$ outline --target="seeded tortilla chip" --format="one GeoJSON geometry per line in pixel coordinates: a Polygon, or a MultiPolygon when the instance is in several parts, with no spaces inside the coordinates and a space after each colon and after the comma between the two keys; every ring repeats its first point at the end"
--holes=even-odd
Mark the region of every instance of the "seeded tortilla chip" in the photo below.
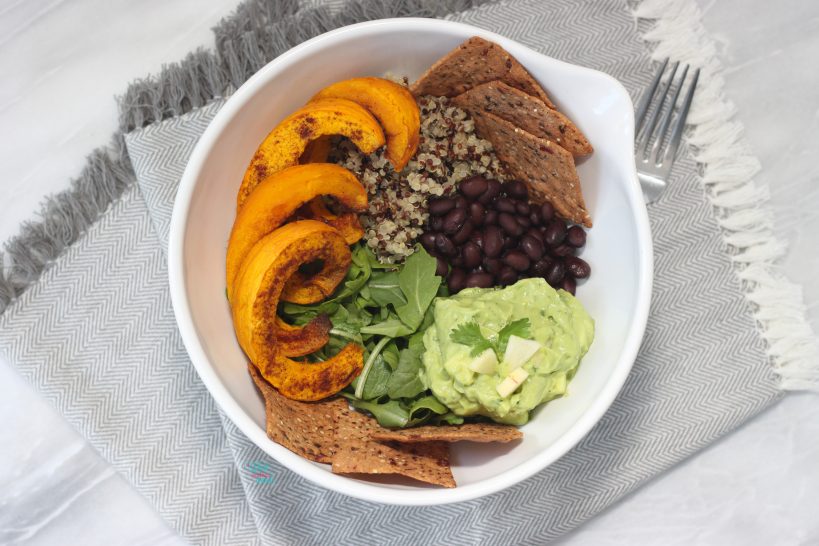
{"type": "Polygon", "coordinates": [[[512,177],[527,183],[532,199],[537,202],[550,201],[558,215],[574,223],[592,227],[592,220],[587,211],[581,190],[580,182],[571,153],[549,140],[539,138],[526,131],[495,115],[482,110],[471,112],[478,135],[491,142],[498,157],[512,177]]]}
{"type": "Polygon", "coordinates": [[[267,437],[306,459],[322,463],[331,463],[336,449],[335,419],[338,407],[347,407],[346,401],[337,398],[315,402],[300,402],[286,398],[264,379],[252,363],[248,366],[251,377],[265,399],[267,437]]]}
{"type": "Polygon", "coordinates": [[[551,108],[554,106],[543,89],[518,61],[499,45],[478,37],[472,37],[459,45],[449,53],[437,61],[416,81],[410,86],[410,90],[416,97],[426,95],[454,97],[476,86],[490,81],[499,80],[526,93],[538,98],[551,108]]]}
{"type": "Polygon", "coordinates": [[[513,426],[487,423],[468,423],[461,425],[424,426],[405,429],[392,430],[386,429],[378,430],[372,433],[372,438],[379,441],[393,441],[403,443],[411,443],[435,441],[449,442],[468,441],[484,443],[496,442],[505,443],[521,439],[523,435],[519,429],[513,426]]]}
{"type": "Polygon", "coordinates": [[[565,115],[549,107],[541,100],[501,81],[494,81],[479,85],[453,98],[451,103],[470,112],[481,110],[489,112],[538,137],[553,141],[576,157],[588,155],[593,152],[592,146],[583,134],[565,115]]]}
{"type": "Polygon", "coordinates": [[[449,446],[443,442],[429,442],[414,444],[380,443],[371,439],[372,434],[381,428],[372,418],[348,408],[345,403],[343,407],[336,406],[337,415],[335,420],[337,424],[336,436],[338,447],[332,462],[332,472],[340,474],[389,474],[406,476],[420,481],[445,487],[456,487],[449,463],[449,446]]]}

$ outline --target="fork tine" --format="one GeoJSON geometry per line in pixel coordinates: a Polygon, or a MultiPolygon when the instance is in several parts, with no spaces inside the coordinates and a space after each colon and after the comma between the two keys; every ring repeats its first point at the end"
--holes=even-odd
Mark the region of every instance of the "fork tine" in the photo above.
{"type": "Polygon", "coordinates": [[[679,111],[672,135],[665,152],[663,162],[668,161],[673,161],[681,141],[686,119],[691,105],[700,73],[699,67],[694,73],[694,76],[686,94],[683,104],[679,111]]]}
{"type": "Polygon", "coordinates": [[[660,128],[657,132],[657,136],[652,147],[652,157],[656,159],[659,155],[659,150],[668,132],[674,110],[681,91],[685,83],[687,73],[689,69],[689,65],[685,65],[677,85],[674,90],[673,95],[669,103],[668,109],[664,113],[660,128]]]}
{"type": "Polygon", "coordinates": [[[647,127],[643,132],[642,143],[644,148],[643,155],[645,157],[648,151],[648,146],[654,133],[655,128],[666,99],[670,87],[675,76],[680,62],[675,62],[672,67],[669,77],[663,85],[658,99],[656,101],[656,107],[649,119],[647,127]]]}
{"type": "Polygon", "coordinates": [[[666,58],[656,73],[650,86],[644,92],[639,101],[635,117],[635,134],[639,132],[641,128],[649,105],[659,82],[669,62],[669,58],[666,58]]]}

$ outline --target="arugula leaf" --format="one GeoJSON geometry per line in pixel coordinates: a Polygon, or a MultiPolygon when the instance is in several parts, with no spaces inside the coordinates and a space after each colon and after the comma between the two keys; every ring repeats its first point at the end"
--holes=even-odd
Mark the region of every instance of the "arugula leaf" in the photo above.
{"type": "Polygon", "coordinates": [[[441,424],[458,425],[464,423],[464,418],[455,414],[451,412],[446,413],[435,417],[433,420],[436,424],[441,424]]]}
{"type": "Polygon", "coordinates": [[[399,354],[398,365],[390,376],[386,386],[386,393],[391,399],[402,398],[413,398],[424,391],[426,388],[419,377],[419,373],[422,363],[421,358],[421,354],[412,349],[408,348],[403,350],[399,354]]]}
{"type": "Polygon", "coordinates": [[[394,271],[387,272],[377,272],[373,274],[367,286],[369,291],[369,298],[377,305],[381,307],[386,307],[389,303],[396,307],[406,305],[407,301],[399,285],[399,273],[394,271]]]}
{"type": "Polygon", "coordinates": [[[437,263],[436,259],[427,253],[420,245],[413,254],[408,257],[403,267],[398,274],[398,283],[407,301],[405,305],[396,306],[395,311],[401,321],[409,327],[412,333],[418,329],[430,304],[436,295],[442,279],[435,274],[437,263]]]}
{"type": "Polygon", "coordinates": [[[513,335],[526,339],[531,339],[532,337],[530,331],[531,324],[528,318],[524,318],[507,323],[499,332],[495,348],[498,357],[500,360],[505,353],[509,338],[513,335]]]}
{"type": "Polygon", "coordinates": [[[401,405],[399,401],[395,400],[390,400],[385,403],[379,403],[371,401],[360,400],[345,392],[340,393],[346,397],[354,408],[367,411],[375,418],[381,426],[389,428],[401,428],[407,425],[410,415],[408,410],[401,405]]]}
{"type": "Polygon", "coordinates": [[[374,334],[392,337],[392,338],[406,336],[411,334],[415,331],[410,328],[400,320],[396,318],[392,318],[387,320],[361,328],[360,332],[363,334],[374,334]]]}
{"type": "Polygon", "coordinates": [[[470,356],[476,357],[487,349],[494,347],[490,340],[484,337],[480,330],[480,326],[474,320],[469,322],[461,324],[450,332],[450,339],[454,342],[460,344],[465,345],[470,347],[470,356]]]}
{"type": "Polygon", "coordinates": [[[362,398],[369,400],[375,399],[380,397],[387,393],[388,389],[388,383],[392,373],[381,354],[379,355],[374,362],[366,378],[366,383],[363,390],[362,398]]]}
{"type": "Polygon", "coordinates": [[[430,420],[433,416],[446,414],[450,410],[430,394],[413,401],[409,409],[409,420],[406,426],[416,426],[425,423],[430,420]]]}

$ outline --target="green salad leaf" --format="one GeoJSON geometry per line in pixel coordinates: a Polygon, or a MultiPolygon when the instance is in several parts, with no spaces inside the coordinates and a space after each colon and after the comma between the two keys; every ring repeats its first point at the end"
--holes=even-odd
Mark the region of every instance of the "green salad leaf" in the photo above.
{"type": "Polygon", "coordinates": [[[390,376],[386,386],[386,393],[391,398],[413,398],[424,391],[426,388],[420,378],[420,372],[422,364],[421,357],[422,353],[418,352],[417,349],[411,346],[400,351],[398,363],[396,367],[390,376]]]}

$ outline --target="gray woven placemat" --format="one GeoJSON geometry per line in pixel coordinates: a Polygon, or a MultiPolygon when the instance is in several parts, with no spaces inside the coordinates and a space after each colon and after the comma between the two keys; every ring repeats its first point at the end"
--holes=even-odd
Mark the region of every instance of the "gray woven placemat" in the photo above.
{"type": "Polygon", "coordinates": [[[168,294],[164,247],[174,190],[194,144],[223,101],[206,101],[228,91],[287,45],[351,20],[406,14],[444,15],[503,34],[549,55],[616,75],[635,96],[652,72],[632,16],[620,0],[557,2],[513,0],[457,12],[469,2],[357,2],[355,7],[337,13],[275,1],[248,4],[217,29],[219,58],[200,52],[158,80],[134,87],[125,102],[123,126],[128,129],[165,119],[126,135],[127,155],[120,147],[114,157],[99,154],[77,186],[90,201],[60,209],[67,221],[41,227],[42,232],[57,233],[55,248],[31,246],[31,272],[22,266],[0,283],[0,303],[22,291],[0,318],[0,346],[20,372],[141,492],[182,536],[197,544],[522,543],[541,544],[567,531],[772,403],[780,395],[758,334],[691,158],[683,158],[668,193],[649,209],[655,244],[656,277],[651,316],[642,350],[621,395],[599,424],[572,452],[530,480],[492,496],[472,502],[431,508],[379,506],[332,493],[309,483],[272,461],[221,416],[190,365],[177,332],[168,294]],[[249,470],[256,463],[268,464],[272,480],[257,481],[249,470]],[[60,254],[35,284],[36,262],[60,254]],[[169,81],[197,91],[180,97],[169,81]]]}

